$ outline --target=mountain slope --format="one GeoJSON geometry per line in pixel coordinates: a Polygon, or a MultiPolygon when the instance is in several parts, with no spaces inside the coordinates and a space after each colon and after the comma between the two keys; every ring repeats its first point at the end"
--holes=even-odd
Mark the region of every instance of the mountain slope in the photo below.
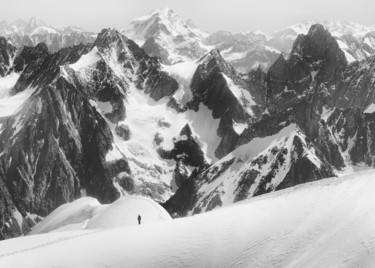
{"type": "MultiPolygon", "coordinates": [[[[339,179],[332,178],[265,195],[242,203],[193,217],[143,225],[85,231],[65,231],[29,236],[0,242],[0,266],[35,267],[51,267],[57,264],[70,267],[101,267],[105,265],[113,267],[174,267],[178,266],[189,267],[320,267],[358,266],[363,267],[371,267],[375,260],[374,244],[375,234],[373,227],[375,223],[374,210],[374,172],[365,172],[339,179]]],[[[113,216],[109,216],[105,219],[110,222],[113,216]]]]}
{"type": "Polygon", "coordinates": [[[307,35],[300,35],[295,42],[290,57],[286,59],[281,55],[265,76],[259,76],[257,80],[259,85],[266,83],[266,112],[259,119],[249,123],[223,158],[211,165],[196,169],[177,191],[175,195],[163,205],[174,216],[183,216],[199,213],[258,195],[292,186],[309,181],[317,180],[357,169],[356,165],[369,168],[373,166],[373,108],[363,111],[369,102],[368,95],[372,96],[373,87],[367,86],[372,76],[371,67],[365,69],[359,65],[348,65],[344,54],[339,47],[334,37],[321,25],[313,25],[307,35]],[[359,76],[367,82],[362,85],[355,87],[347,81],[359,81],[359,76]],[[361,103],[361,107],[355,107],[342,101],[341,98],[361,103]],[[334,94],[345,94],[338,99],[334,94]]]}

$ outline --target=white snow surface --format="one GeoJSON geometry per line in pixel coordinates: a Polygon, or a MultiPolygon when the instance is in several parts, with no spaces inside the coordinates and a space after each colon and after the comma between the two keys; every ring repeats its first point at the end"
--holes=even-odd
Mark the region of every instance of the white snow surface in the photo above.
{"type": "Polygon", "coordinates": [[[375,103],[371,103],[365,110],[364,113],[366,113],[370,114],[375,112],[375,103]]]}
{"type": "Polygon", "coordinates": [[[19,110],[28,98],[34,93],[35,89],[30,87],[19,93],[12,95],[7,94],[7,95],[0,98],[0,117],[5,117],[10,116],[18,112],[19,110]]]}
{"type": "Polygon", "coordinates": [[[96,46],[91,50],[91,51],[86,54],[82,55],[78,61],[74,63],[69,65],[73,70],[78,71],[82,69],[93,65],[101,59],[96,46]]]}
{"type": "MultiPolygon", "coordinates": [[[[366,171],[351,176],[327,179],[268,194],[221,209],[191,217],[147,224],[143,225],[80,231],[67,231],[21,237],[0,242],[0,267],[34,268],[39,267],[114,267],[298,267],[372,267],[375,262],[375,171],[366,171]]],[[[107,222],[111,221],[113,215],[107,215],[107,222]]]]}
{"type": "Polygon", "coordinates": [[[191,99],[193,95],[190,87],[193,76],[199,64],[197,61],[189,61],[177,63],[173,65],[163,65],[163,70],[173,77],[177,81],[179,85],[178,89],[173,96],[173,97],[179,104],[184,105],[191,99]]]}
{"type": "Polygon", "coordinates": [[[0,99],[1,99],[9,95],[11,89],[13,88],[17,81],[20,75],[16,73],[12,73],[8,75],[3,77],[0,77],[0,99]]]}
{"type": "Polygon", "coordinates": [[[85,230],[120,227],[138,225],[137,218],[139,213],[142,218],[142,224],[149,224],[154,222],[171,220],[170,216],[162,207],[152,200],[146,197],[125,195],[120,198],[113,203],[108,205],[101,205],[95,198],[89,197],[83,197],[71,203],[64,204],[56,209],[41,222],[36,225],[30,233],[32,235],[46,233],[53,231],[80,230],[85,230]]]}
{"type": "Polygon", "coordinates": [[[238,123],[234,121],[233,122],[233,128],[238,135],[241,135],[246,128],[247,128],[248,124],[244,123],[238,123]]]}

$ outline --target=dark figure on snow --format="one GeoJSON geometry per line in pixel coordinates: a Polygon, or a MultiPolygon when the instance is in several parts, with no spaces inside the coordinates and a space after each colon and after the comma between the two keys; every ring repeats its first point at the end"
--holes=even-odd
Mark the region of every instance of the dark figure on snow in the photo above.
{"type": "Polygon", "coordinates": [[[141,223],[141,217],[138,213],[138,222],[140,226],[141,223]]]}

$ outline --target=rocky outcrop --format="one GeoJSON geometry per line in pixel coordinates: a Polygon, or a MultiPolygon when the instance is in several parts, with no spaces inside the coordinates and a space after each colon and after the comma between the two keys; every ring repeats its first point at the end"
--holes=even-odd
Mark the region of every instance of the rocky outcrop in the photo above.
{"type": "Polygon", "coordinates": [[[317,24],[312,26],[307,35],[299,35],[294,44],[290,55],[287,60],[282,54],[272,67],[271,66],[267,74],[267,85],[268,87],[267,96],[269,100],[269,108],[271,112],[276,112],[293,106],[295,99],[312,90],[318,85],[324,85],[328,87],[343,79],[343,73],[347,66],[347,61],[343,52],[339,47],[337,42],[333,36],[321,25],[317,24]]]}
{"type": "Polygon", "coordinates": [[[178,167],[184,164],[189,166],[196,167],[204,166],[206,163],[205,157],[200,145],[198,138],[194,137],[191,130],[189,125],[187,123],[180,132],[180,135],[174,143],[174,148],[170,151],[166,151],[161,148],[160,147],[158,151],[161,157],[165,159],[173,159],[177,162],[176,169],[178,170],[184,167],[178,167]]]}
{"type": "Polygon", "coordinates": [[[0,77],[2,77],[6,75],[9,70],[10,67],[11,69],[12,62],[16,54],[16,47],[15,47],[8,42],[5,38],[1,37],[0,38],[0,77]]]}
{"type": "Polygon", "coordinates": [[[234,122],[246,124],[258,120],[265,108],[265,93],[261,80],[265,78],[260,74],[256,75],[254,73],[249,80],[240,76],[232,66],[225,61],[218,50],[213,50],[201,59],[191,82],[191,87],[193,94],[193,99],[188,103],[188,107],[194,109],[198,109],[198,105],[202,103],[208,107],[212,112],[213,117],[221,119],[217,133],[222,139],[214,154],[219,158],[223,157],[233,149],[239,135],[234,128],[234,122]]]}

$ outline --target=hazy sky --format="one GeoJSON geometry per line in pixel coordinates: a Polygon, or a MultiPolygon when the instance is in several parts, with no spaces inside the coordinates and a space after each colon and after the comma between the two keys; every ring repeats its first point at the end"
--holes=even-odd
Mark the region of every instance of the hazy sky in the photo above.
{"type": "Polygon", "coordinates": [[[50,25],[57,26],[77,25],[89,30],[97,31],[105,27],[115,27],[119,29],[125,28],[133,18],[141,16],[156,8],[170,7],[184,19],[191,18],[197,26],[204,30],[210,31],[221,30],[239,31],[260,30],[269,33],[301,21],[315,19],[319,20],[332,19],[341,19],[354,21],[367,25],[375,25],[375,17],[374,12],[375,0],[289,0],[131,0],[0,0],[0,20],[13,21],[19,18],[27,19],[33,16],[40,18],[50,25]]]}

